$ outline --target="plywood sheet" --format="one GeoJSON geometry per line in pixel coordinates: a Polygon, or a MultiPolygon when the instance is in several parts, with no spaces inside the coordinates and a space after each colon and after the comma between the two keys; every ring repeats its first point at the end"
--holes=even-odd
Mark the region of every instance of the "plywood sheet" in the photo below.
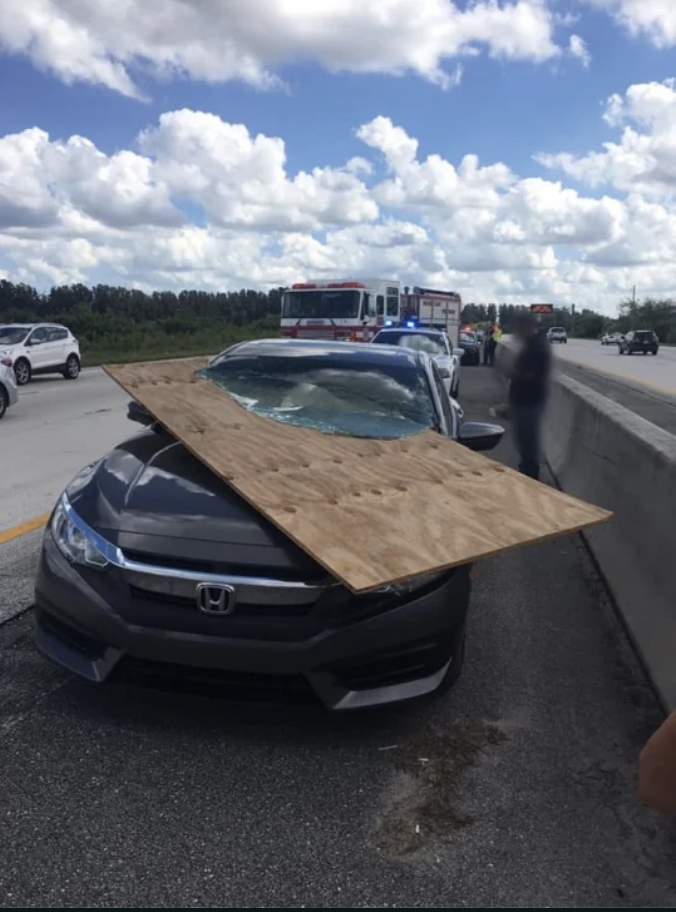
{"type": "Polygon", "coordinates": [[[325,568],[355,592],[364,591],[604,522],[611,514],[538,483],[431,431],[403,440],[381,441],[326,435],[311,429],[289,426],[249,413],[219,387],[193,375],[204,359],[105,367],[107,373],[205,464],[325,568]]]}

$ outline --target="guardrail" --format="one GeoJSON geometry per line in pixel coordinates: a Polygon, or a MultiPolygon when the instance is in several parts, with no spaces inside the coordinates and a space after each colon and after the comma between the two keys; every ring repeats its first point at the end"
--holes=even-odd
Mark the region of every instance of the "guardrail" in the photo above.
{"type": "Polygon", "coordinates": [[[615,517],[607,525],[582,533],[604,576],[629,633],[662,702],[669,711],[676,709],[676,437],[568,376],[555,375],[543,429],[543,452],[560,487],[568,493],[613,511],[615,517]]]}

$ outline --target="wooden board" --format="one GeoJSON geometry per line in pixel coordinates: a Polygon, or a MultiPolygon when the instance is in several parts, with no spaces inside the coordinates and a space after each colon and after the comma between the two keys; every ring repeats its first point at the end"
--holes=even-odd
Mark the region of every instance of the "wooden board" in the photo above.
{"type": "Polygon", "coordinates": [[[334,576],[358,593],[605,522],[611,514],[536,482],[431,431],[409,438],[391,441],[368,440],[322,434],[315,430],[290,426],[252,414],[216,385],[193,375],[206,362],[202,359],[105,367],[106,372],[196,456],[334,576]]]}

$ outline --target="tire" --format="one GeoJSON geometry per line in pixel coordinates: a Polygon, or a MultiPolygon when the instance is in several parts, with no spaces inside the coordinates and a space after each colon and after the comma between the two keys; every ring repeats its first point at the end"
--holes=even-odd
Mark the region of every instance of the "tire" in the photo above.
{"type": "Polygon", "coordinates": [[[8,409],[9,403],[9,397],[5,387],[0,385],[0,420],[4,417],[8,409]]]}
{"type": "Polygon", "coordinates": [[[30,382],[32,375],[31,365],[28,360],[20,357],[14,365],[14,370],[16,381],[18,386],[24,386],[30,382]]]}
{"type": "Polygon", "coordinates": [[[73,380],[78,378],[81,370],[80,362],[76,355],[72,354],[67,360],[63,375],[65,379],[73,380]]]}

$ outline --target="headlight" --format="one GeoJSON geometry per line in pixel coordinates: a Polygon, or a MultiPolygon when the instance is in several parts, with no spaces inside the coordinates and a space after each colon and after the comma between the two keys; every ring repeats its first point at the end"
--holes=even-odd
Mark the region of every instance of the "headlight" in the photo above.
{"type": "Polygon", "coordinates": [[[443,572],[423,575],[401,583],[390,585],[378,590],[378,594],[389,594],[395,596],[406,596],[441,581],[446,576],[448,571],[443,572]]]}
{"type": "Polygon", "coordinates": [[[98,570],[105,570],[110,562],[78,525],[67,497],[64,493],[55,510],[50,525],[50,530],[56,544],[63,556],[72,563],[98,570]]]}

